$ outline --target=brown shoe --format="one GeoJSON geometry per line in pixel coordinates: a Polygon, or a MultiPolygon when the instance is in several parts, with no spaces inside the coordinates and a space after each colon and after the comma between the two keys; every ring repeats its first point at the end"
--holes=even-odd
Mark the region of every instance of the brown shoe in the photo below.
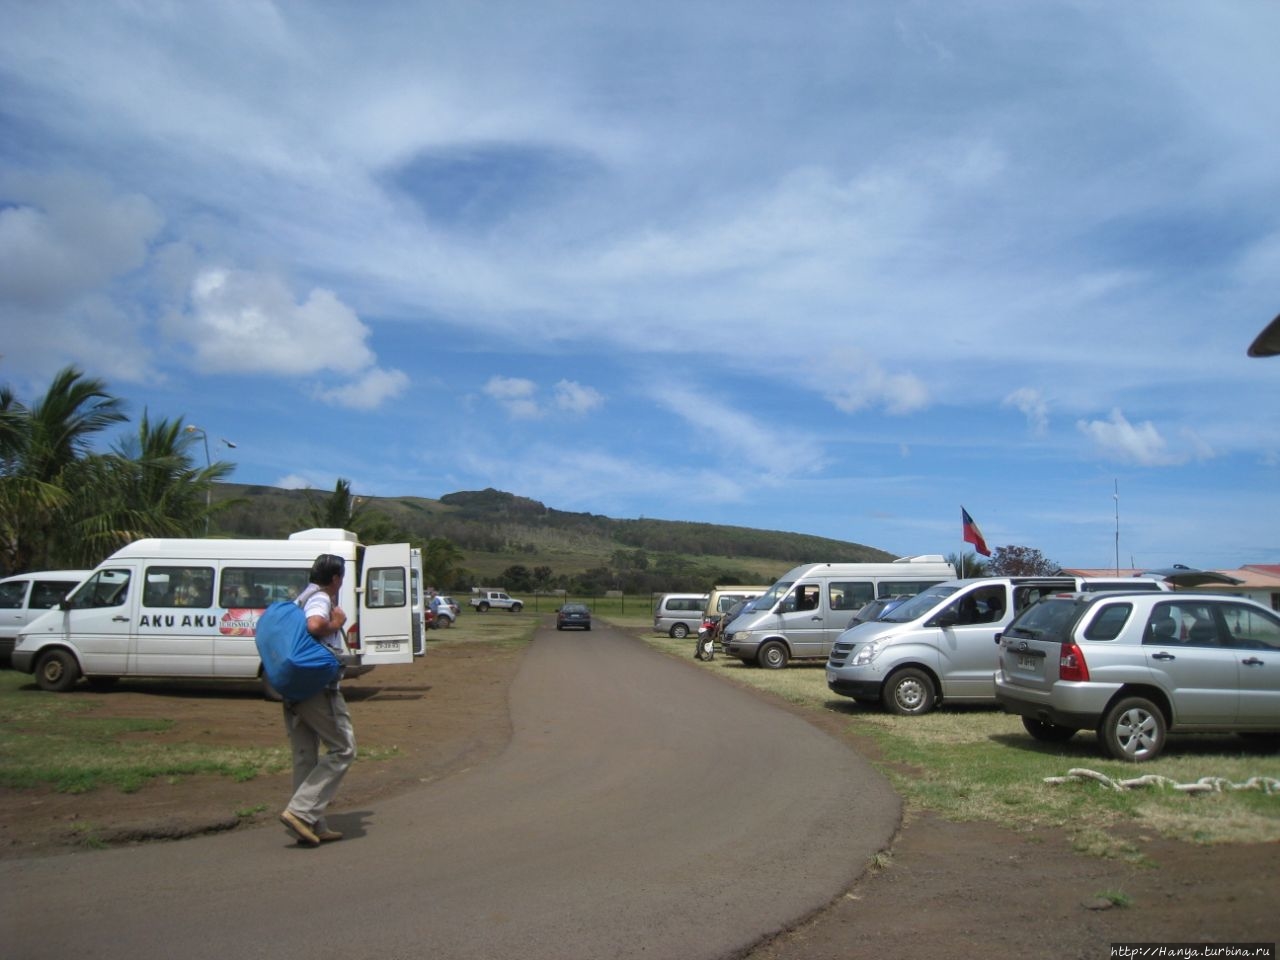
{"type": "Polygon", "coordinates": [[[309,846],[318,846],[320,841],[312,827],[299,817],[286,809],[279,818],[289,831],[295,835],[299,842],[309,846]]]}
{"type": "Polygon", "coordinates": [[[328,829],[314,831],[319,842],[324,843],[341,840],[344,836],[340,831],[328,829]]]}

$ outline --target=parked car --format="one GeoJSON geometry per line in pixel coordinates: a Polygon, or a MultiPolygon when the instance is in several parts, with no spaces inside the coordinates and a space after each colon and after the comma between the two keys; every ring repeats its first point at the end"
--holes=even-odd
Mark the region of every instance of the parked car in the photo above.
{"type": "Polygon", "coordinates": [[[439,595],[439,599],[442,605],[447,605],[455,620],[460,612],[460,606],[455,599],[450,596],[439,595]]]}
{"type": "Polygon", "coordinates": [[[1023,612],[1000,636],[998,667],[994,677],[995,699],[1008,711],[1022,716],[1025,730],[1039,741],[1063,742],[1081,730],[1095,730],[1104,752],[1117,759],[1141,763],[1161,755],[1170,733],[1201,732],[1280,733],[1280,615],[1249,599],[1189,593],[1100,594],[1052,596],[1023,612]]]}
{"type": "Polygon", "coordinates": [[[16,637],[34,619],[55,606],[80,584],[92,572],[87,570],[28,572],[0,579],[0,666],[10,666],[16,637]]]}
{"type": "Polygon", "coordinates": [[[702,622],[702,615],[708,596],[707,594],[694,594],[673,593],[661,595],[654,612],[653,628],[655,633],[664,633],[675,639],[682,639],[692,633],[696,633],[702,622]]]}
{"type": "Polygon", "coordinates": [[[996,668],[997,651],[992,641],[1017,615],[1046,595],[1075,591],[1144,590],[1156,594],[1168,592],[1168,585],[1154,579],[1131,578],[1125,586],[1111,578],[1097,579],[1072,576],[1047,577],[992,577],[950,581],[938,584],[906,600],[876,620],[860,623],[840,634],[832,646],[825,673],[829,690],[868,705],[879,703],[888,711],[902,715],[926,714],[941,703],[992,702],[991,677],[996,668]]]}
{"type": "Polygon", "coordinates": [[[570,627],[576,627],[591,631],[591,614],[589,609],[585,604],[577,603],[566,603],[557,610],[557,630],[563,630],[570,627]]]}

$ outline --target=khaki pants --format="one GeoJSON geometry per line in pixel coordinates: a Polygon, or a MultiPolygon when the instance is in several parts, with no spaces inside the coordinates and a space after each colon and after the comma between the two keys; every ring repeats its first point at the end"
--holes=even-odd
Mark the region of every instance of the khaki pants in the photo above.
{"type": "Polygon", "coordinates": [[[357,755],[353,728],[345,700],[339,690],[325,689],[303,702],[284,705],[284,719],[292,750],[294,792],[287,809],[319,830],[325,830],[324,811],[333,798],[345,774],[357,755]],[[319,755],[322,743],[326,749],[324,756],[319,755]]]}

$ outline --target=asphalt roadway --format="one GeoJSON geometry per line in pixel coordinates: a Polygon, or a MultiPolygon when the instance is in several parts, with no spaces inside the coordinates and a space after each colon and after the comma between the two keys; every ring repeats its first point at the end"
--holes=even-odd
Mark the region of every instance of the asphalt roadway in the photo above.
{"type": "Polygon", "coordinates": [[[510,689],[513,740],[499,758],[362,810],[348,811],[339,795],[329,820],[347,839],[315,849],[296,847],[279,825],[175,842],[0,863],[0,951],[10,960],[299,958],[485,960],[727,959],[816,912],[848,888],[897,830],[901,804],[882,776],[850,749],[788,711],[599,623],[592,632],[539,631],[510,689]]]}

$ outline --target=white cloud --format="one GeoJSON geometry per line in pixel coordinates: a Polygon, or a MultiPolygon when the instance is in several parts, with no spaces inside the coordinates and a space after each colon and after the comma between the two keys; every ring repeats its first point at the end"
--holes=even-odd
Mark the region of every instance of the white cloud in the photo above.
{"type": "Polygon", "coordinates": [[[604,402],[604,396],[593,388],[576,382],[562,379],[554,386],[555,401],[558,408],[567,412],[580,415],[585,414],[602,406],[604,402]]]}
{"type": "Polygon", "coordinates": [[[1102,454],[1109,459],[1144,466],[1168,466],[1185,462],[1186,457],[1171,453],[1166,442],[1152,422],[1146,421],[1137,425],[1131,424],[1118,408],[1112,411],[1110,419],[1106,421],[1078,421],[1077,427],[1092,440],[1102,454]]]}
{"type": "Polygon", "coordinates": [[[665,384],[652,395],[652,400],[680,416],[701,436],[708,449],[729,460],[740,456],[767,481],[817,471],[825,461],[822,447],[814,437],[795,428],[768,424],[707,394],[696,392],[675,384],[665,384]]]}
{"type": "Polygon", "coordinates": [[[1002,402],[1003,406],[1016,408],[1023,413],[1027,420],[1029,428],[1034,435],[1041,436],[1047,432],[1048,422],[1048,408],[1041,392],[1037,389],[1029,387],[1024,387],[1016,390],[1006,396],[1002,402]]]}
{"type": "Polygon", "coordinates": [[[485,384],[483,392],[504,407],[510,416],[516,419],[536,419],[543,415],[537,399],[538,387],[533,381],[523,378],[512,378],[494,375],[485,384]]]}
{"type": "Polygon", "coordinates": [[[329,290],[314,288],[303,302],[296,302],[286,283],[276,275],[241,270],[210,268],[200,271],[191,284],[190,309],[176,332],[196,349],[195,361],[204,371],[227,371],[305,376],[323,373],[358,374],[370,367],[376,359],[366,344],[370,332],[351,309],[329,290]]]}
{"type": "Polygon", "coordinates": [[[378,408],[385,401],[400,395],[409,385],[409,377],[400,370],[386,370],[376,367],[362,373],[357,379],[346,384],[329,389],[317,388],[314,393],[316,397],[337,406],[358,410],[372,410],[378,408]]]}

